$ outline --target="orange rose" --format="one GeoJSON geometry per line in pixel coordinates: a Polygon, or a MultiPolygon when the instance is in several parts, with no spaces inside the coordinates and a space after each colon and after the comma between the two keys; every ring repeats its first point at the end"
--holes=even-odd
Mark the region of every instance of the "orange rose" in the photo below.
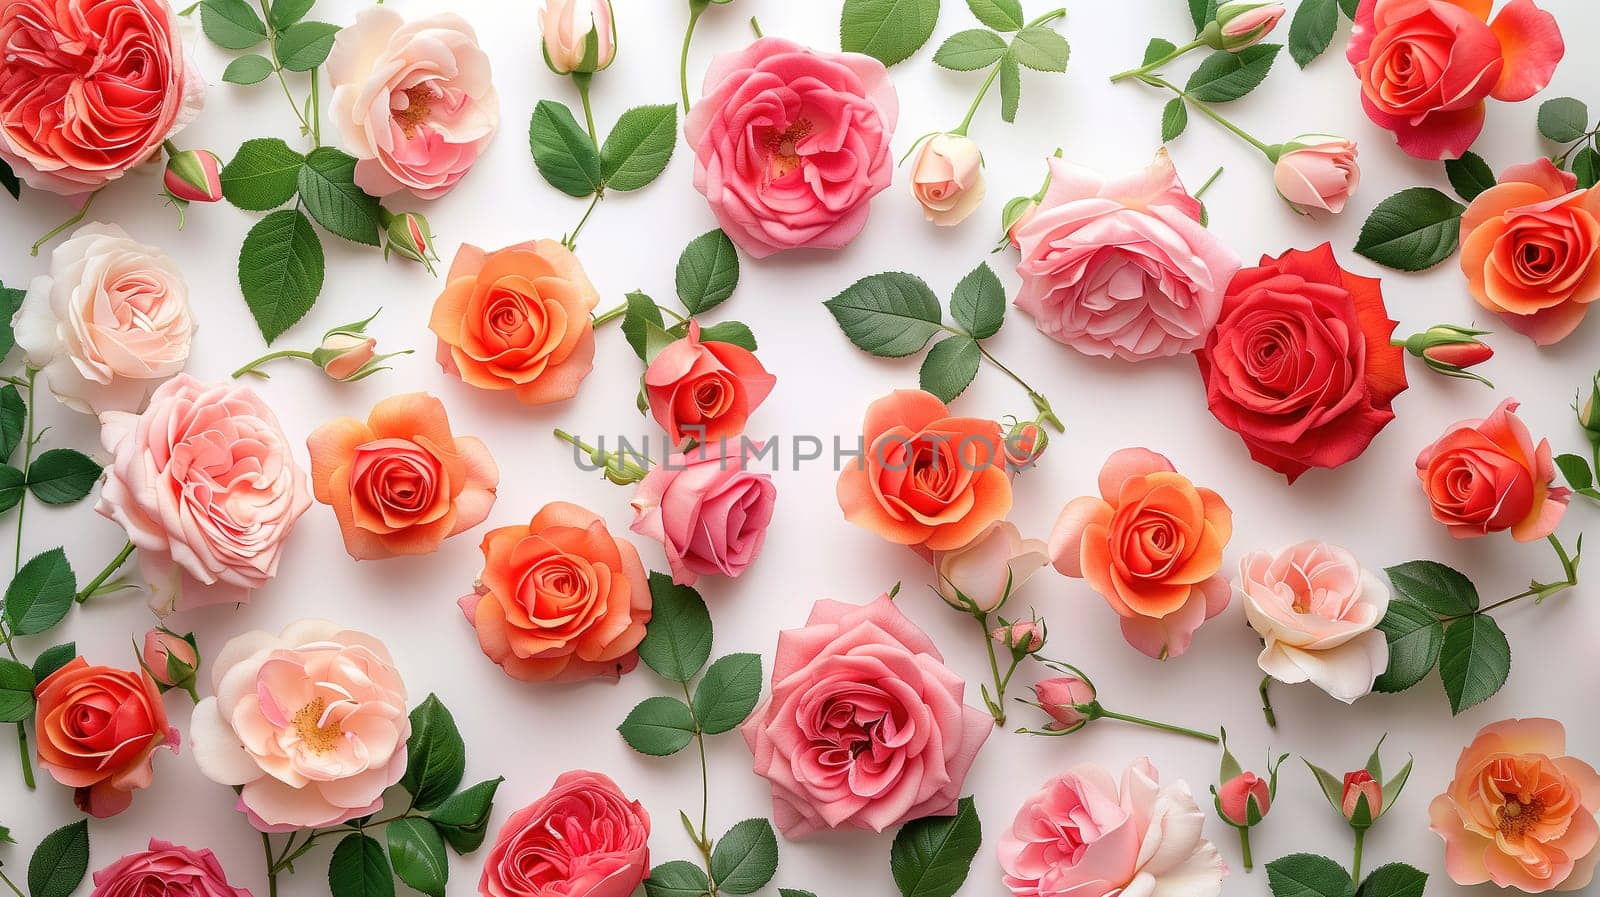
{"type": "Polygon", "coordinates": [[[349,417],[335,419],[317,429],[307,440],[311,461],[311,479],[315,498],[334,509],[348,553],[358,560],[435,552],[444,539],[482,523],[493,505],[499,472],[485,444],[475,437],[454,437],[442,402],[422,392],[387,398],[374,407],[365,423],[349,417]]]}
{"type": "Polygon", "coordinates": [[[1186,652],[1199,625],[1227,607],[1232,590],[1220,572],[1223,549],[1232,534],[1232,511],[1214,491],[1198,487],[1176,471],[1168,459],[1146,448],[1119,450],[1108,459],[1099,475],[1100,497],[1077,497],[1064,508],[1051,533],[1050,549],[1055,568],[1066,576],[1085,579],[1122,618],[1122,632],[1131,645],[1150,656],[1162,659],[1186,652]]]}
{"type": "Polygon", "coordinates": [[[1550,345],[1566,337],[1580,324],[1591,303],[1600,298],[1600,188],[1578,190],[1576,176],[1557,169],[1548,158],[1506,169],[1496,185],[1472,200],[1461,222],[1461,266],[1473,296],[1486,308],[1501,315],[1511,327],[1531,337],[1539,345],[1550,345]]]}
{"type": "Polygon", "coordinates": [[[1557,472],[1548,439],[1535,443],[1526,425],[1515,413],[1519,405],[1514,399],[1505,399],[1484,419],[1467,419],[1454,424],[1440,438],[1420,452],[1416,460],[1416,471],[1435,520],[1447,526],[1453,538],[1464,539],[1509,530],[1515,540],[1525,542],[1548,538],[1560,522],[1571,494],[1569,489],[1552,484],[1557,472]]]}
{"type": "Polygon", "coordinates": [[[568,681],[606,677],[615,679],[637,666],[637,649],[651,617],[651,598],[643,564],[632,545],[611,535],[598,515],[570,503],[552,502],[541,509],[527,526],[502,527],[487,533],[481,545],[486,560],[475,593],[460,600],[459,606],[476,630],[482,651],[511,677],[526,681],[568,681]]]}
{"type": "Polygon", "coordinates": [[[592,369],[595,349],[591,315],[600,298],[575,256],[558,242],[538,239],[489,253],[464,243],[455,257],[445,289],[434,305],[429,326],[438,338],[438,360],[445,371],[470,385],[489,390],[513,390],[520,401],[534,406],[570,399],[592,369]]]}
{"type": "Polygon", "coordinates": [[[892,542],[930,551],[946,551],[962,548],[1012,508],[1012,489],[1004,464],[1003,440],[998,422],[951,416],[944,402],[921,390],[897,390],[869,405],[864,424],[862,456],[843,470],[837,484],[837,497],[847,520],[871,530],[892,542]]]}
{"type": "Polygon", "coordinates": [[[133,792],[150,786],[153,776],[152,753],[161,746],[177,751],[180,735],[169,723],[156,683],[146,673],[91,666],[80,656],[45,679],[36,689],[37,706],[35,720],[40,765],[62,785],[76,789],[74,801],[80,810],[101,819],[115,815],[130,807],[133,792]]]}
{"type": "Polygon", "coordinates": [[[1485,726],[1459,757],[1453,782],[1429,806],[1431,829],[1445,841],[1445,866],[1452,881],[1465,886],[1488,882],[1530,893],[1582,890],[1590,884],[1600,859],[1600,826],[1595,819],[1600,807],[1600,776],[1591,765],[1565,754],[1565,729],[1559,721],[1538,718],[1505,720],[1485,726]]]}

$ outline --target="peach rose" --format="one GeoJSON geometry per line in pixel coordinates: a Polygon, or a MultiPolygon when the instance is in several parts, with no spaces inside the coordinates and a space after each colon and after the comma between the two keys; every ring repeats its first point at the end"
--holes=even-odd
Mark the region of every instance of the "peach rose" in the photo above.
{"type": "Polygon", "coordinates": [[[1224,547],[1232,535],[1232,511],[1220,496],[1177,473],[1168,458],[1147,449],[1135,448],[1117,451],[1106,462],[1099,475],[1100,497],[1075,498],[1061,512],[1050,537],[1050,551],[1056,570],[1069,577],[1085,579],[1122,618],[1122,631],[1128,642],[1143,653],[1162,660],[1186,652],[1198,627],[1228,606],[1232,589],[1219,571],[1224,547]]]}
{"type": "Polygon", "coordinates": [[[574,681],[593,678],[616,679],[638,665],[637,649],[651,616],[651,597],[645,571],[634,546],[612,536],[598,516],[576,505],[556,501],[541,508],[529,524],[492,529],[481,542],[485,563],[475,592],[458,601],[468,623],[475,628],[482,651],[511,677],[525,681],[574,681]]]}
{"type": "Polygon", "coordinates": [[[963,134],[936,134],[922,144],[912,169],[912,195],[922,207],[927,220],[939,226],[955,226],[974,213],[986,194],[981,151],[975,142],[963,134]]]}
{"type": "Polygon", "coordinates": [[[887,540],[927,551],[947,551],[965,546],[1012,508],[1012,488],[1005,466],[1000,424],[984,419],[954,417],[941,400],[921,390],[897,390],[869,405],[864,422],[862,455],[842,470],[835,490],[846,520],[874,531],[887,540]]]}
{"type": "Polygon", "coordinates": [[[715,574],[739,577],[760,554],[772,516],[777,492],[770,474],[749,471],[750,447],[759,452],[760,445],[739,444],[719,443],[704,445],[687,455],[673,453],[664,464],[652,468],[640,483],[631,504],[636,514],[631,530],[661,543],[675,583],[692,585],[700,575],[715,574]]]}
{"type": "Polygon", "coordinates": [[[486,518],[494,502],[499,472],[485,444],[476,437],[452,435],[443,402],[423,392],[387,398],[374,407],[365,423],[349,417],[334,420],[314,430],[307,442],[311,460],[311,479],[315,500],[333,507],[348,554],[359,560],[435,552],[445,539],[478,525],[486,518]]]}
{"type": "Polygon", "coordinates": [[[363,191],[380,198],[405,189],[422,199],[435,199],[449,192],[480,156],[494,136],[499,124],[499,97],[492,83],[489,58],[479,46],[475,31],[463,18],[447,12],[408,23],[394,9],[378,6],[361,9],[353,24],[339,31],[325,65],[333,91],[329,115],[340,133],[346,149],[357,158],[354,180],[363,191]]]}
{"type": "Polygon", "coordinates": [[[202,773],[215,782],[239,788],[238,808],[259,831],[270,832],[332,827],[382,809],[384,791],[401,780],[407,764],[407,740],[411,734],[406,688],[387,648],[374,637],[326,621],[308,620],[289,625],[280,636],[254,630],[228,641],[212,666],[213,694],[195,707],[191,725],[194,755],[202,773]]]}
{"type": "Polygon", "coordinates": [[[52,251],[49,273],[35,277],[13,319],[16,343],[27,355],[28,364],[40,370],[53,394],[71,409],[87,413],[138,410],[155,386],[183,369],[189,357],[195,323],[190,310],[188,285],[173,259],[158,248],[136,242],[118,226],[94,223],[83,226],[52,251]]]}
{"type": "Polygon", "coordinates": [[[1556,472],[1549,443],[1542,439],[1536,447],[1526,425],[1514,414],[1520,403],[1506,398],[1484,419],[1460,420],[1417,456],[1416,469],[1435,520],[1446,525],[1454,538],[1463,539],[1509,530],[1516,541],[1533,541],[1550,536],[1563,516],[1571,490],[1553,485],[1556,472]]]}
{"type": "Polygon", "coordinates": [[[689,438],[704,445],[743,434],[749,416],[768,396],[777,381],[750,351],[731,343],[701,340],[699,323],[690,319],[686,336],[666,346],[649,364],[643,377],[644,391],[652,416],[668,435],[673,446],[680,446],[689,438]]]}
{"type": "Polygon", "coordinates": [[[992,613],[1000,609],[1007,599],[1040,569],[1050,563],[1048,546],[1042,539],[1024,539],[1015,524],[1002,520],[994,523],[968,544],[958,549],[934,552],[933,557],[936,578],[935,589],[947,603],[959,610],[969,610],[962,598],[971,602],[979,612],[992,613]]]}
{"type": "Polygon", "coordinates": [[[96,190],[160,152],[161,144],[194,119],[203,105],[205,85],[198,70],[184,55],[178,18],[165,0],[10,0],[0,5],[0,156],[33,188],[70,196],[96,190]]]}
{"type": "Polygon", "coordinates": [[[1595,818],[1600,809],[1600,776],[1590,764],[1566,755],[1566,732],[1560,721],[1533,718],[1504,720],[1484,727],[1458,758],[1453,782],[1429,804],[1430,828],[1445,841],[1445,869],[1455,883],[1469,886],[1488,882],[1529,893],[1584,890],[1591,883],[1600,860],[1600,827],[1595,818]]]}
{"type": "Polygon", "coordinates": [[[170,726],[156,683],[146,673],[91,665],[78,656],[36,686],[35,726],[39,764],[61,785],[75,789],[74,802],[81,811],[102,819],[121,813],[131,805],[133,792],[149,787],[153,779],[153,752],[161,747],[177,752],[180,740],[178,730],[170,726]]]}
{"type": "Polygon", "coordinates": [[[114,456],[106,469],[95,511],[121,525],[136,548],[153,609],[160,615],[206,605],[242,603],[275,575],[282,550],[296,521],[308,509],[311,499],[304,472],[293,460],[288,439],[272,411],[251,388],[227,383],[208,386],[183,373],[157,388],[142,415],[111,411],[101,415],[103,447],[114,456]]]}
{"type": "Polygon", "coordinates": [[[510,816],[486,858],[478,887],[481,897],[627,897],[635,892],[650,872],[648,841],[651,827],[649,813],[638,801],[631,801],[609,777],[597,772],[577,771],[562,774],[545,796],[510,816]]]}
{"type": "Polygon", "coordinates": [[[591,313],[600,298],[575,255],[554,240],[536,240],[490,252],[462,243],[447,277],[447,285],[433,307],[428,328],[438,337],[437,358],[445,372],[476,388],[511,391],[525,404],[538,405],[570,399],[593,367],[595,348],[591,313]]]}
{"type": "Polygon", "coordinates": [[[1341,213],[1360,184],[1361,175],[1356,144],[1344,138],[1327,135],[1303,135],[1284,145],[1275,163],[1274,184],[1280,195],[1297,211],[1307,214],[1320,211],[1335,214],[1341,213]]]}
{"type": "Polygon", "coordinates": [[[1460,264],[1472,295],[1483,307],[1500,315],[1512,328],[1532,338],[1538,345],[1553,345],[1572,333],[1582,321],[1591,304],[1600,298],[1600,188],[1578,190],[1576,176],[1556,168],[1548,158],[1512,167],[1501,174],[1498,184],[1473,199],[1462,219],[1460,264]]]}

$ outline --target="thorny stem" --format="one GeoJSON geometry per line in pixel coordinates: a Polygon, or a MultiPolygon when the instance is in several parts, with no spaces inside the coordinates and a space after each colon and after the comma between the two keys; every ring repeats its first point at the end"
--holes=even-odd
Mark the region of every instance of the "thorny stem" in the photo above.
{"type": "Polygon", "coordinates": [[[705,742],[705,734],[693,707],[693,700],[686,683],[681,683],[685,698],[685,703],[689,707],[698,749],[702,783],[702,793],[701,816],[699,830],[695,837],[709,886],[707,897],[718,897],[718,884],[713,877],[711,865],[712,843],[708,836],[709,790],[709,772],[705,742]]]}
{"type": "Polygon", "coordinates": [[[134,544],[129,540],[112,561],[81,590],[75,595],[75,600],[79,603],[83,603],[93,597],[98,589],[119,569],[124,565],[135,549],[134,544]]]}
{"type": "Polygon", "coordinates": [[[96,190],[88,195],[75,213],[57,226],[46,233],[33,244],[30,250],[30,256],[38,257],[41,247],[85,218],[90,208],[100,191],[96,190]]]}
{"type": "Polygon", "coordinates": [[[1005,693],[1005,682],[1008,677],[1002,677],[999,668],[994,639],[990,637],[989,626],[991,616],[987,613],[976,613],[971,616],[977,621],[986,647],[988,660],[995,689],[994,699],[985,696],[990,712],[998,726],[1005,726],[1007,717],[1004,709],[1005,693]]]}
{"type": "Polygon", "coordinates": [[[1504,606],[1531,597],[1536,597],[1535,603],[1537,604],[1548,598],[1574,587],[1578,584],[1578,566],[1580,557],[1569,555],[1556,534],[1552,533],[1546,538],[1558,555],[1566,580],[1550,583],[1540,583],[1535,581],[1529,589],[1512,596],[1507,597],[1468,613],[1454,615],[1444,618],[1443,622],[1448,622],[1479,614],[1485,614],[1504,606]]]}
{"type": "MultiPolygon", "coordinates": [[[[1036,409],[1040,412],[1041,420],[1049,424],[1058,432],[1064,432],[1064,425],[1052,408],[1047,398],[1035,390],[1017,374],[1001,362],[980,343],[979,348],[980,353],[990,364],[1025,390],[1036,409]]],[[[948,326],[942,328],[953,334],[967,336],[963,332],[948,326]]]]}

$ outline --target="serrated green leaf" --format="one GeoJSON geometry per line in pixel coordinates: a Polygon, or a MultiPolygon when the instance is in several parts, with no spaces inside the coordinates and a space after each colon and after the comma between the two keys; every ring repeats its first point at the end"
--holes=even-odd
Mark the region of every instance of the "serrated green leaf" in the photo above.
{"type": "Polygon", "coordinates": [[[328,870],[329,897],[393,897],[395,892],[392,873],[382,843],[356,831],[342,839],[332,854],[328,870]]]}
{"type": "MultiPolygon", "coordinates": [[[[7,288],[0,284],[0,360],[4,359],[14,347],[15,343],[13,320],[26,295],[26,290],[7,288]]],[[[13,391],[15,386],[9,386],[13,391]]]]}
{"type": "Polygon", "coordinates": [[[676,104],[636,106],[625,111],[607,136],[600,151],[602,179],[607,188],[625,192],[640,189],[655,180],[669,164],[676,142],[677,129],[676,104]]]}
{"type": "Polygon", "coordinates": [[[1206,103],[1224,103],[1239,99],[1251,92],[1265,79],[1282,48],[1279,44],[1257,44],[1236,52],[1221,50],[1215,51],[1200,64],[1187,83],[1186,91],[1198,101],[1206,103]]]}
{"type": "Polygon", "coordinates": [[[864,53],[877,59],[888,67],[911,57],[930,38],[937,22],[940,0],[845,0],[842,8],[840,26],[841,48],[847,52],[864,53]]]}
{"type": "Polygon", "coordinates": [[[1374,690],[1383,693],[1393,693],[1405,690],[1417,684],[1433,669],[1439,658],[1444,638],[1444,628],[1429,611],[1419,605],[1397,600],[1390,603],[1386,615],[1377,627],[1385,635],[1389,649],[1389,662],[1387,670],[1375,679],[1374,690]]]}
{"type": "Polygon", "coordinates": [[[431,897],[444,897],[448,876],[448,862],[442,837],[427,820],[418,818],[401,818],[389,823],[386,830],[391,866],[402,881],[412,888],[431,897]]]}
{"type": "Polygon", "coordinates": [[[32,672],[28,667],[8,658],[0,658],[0,722],[11,723],[21,722],[32,718],[35,705],[34,692],[37,682],[32,672]]]}
{"type": "Polygon", "coordinates": [[[4,160],[0,160],[0,185],[16,200],[20,199],[21,182],[12,169],[4,160]]]}
{"type": "Polygon", "coordinates": [[[542,99],[536,106],[530,122],[529,137],[530,148],[538,170],[548,183],[567,195],[580,198],[593,195],[603,185],[601,158],[592,140],[566,105],[542,99]]]}
{"type": "Polygon", "coordinates": [[[1007,42],[997,33],[984,29],[971,29],[953,34],[942,43],[936,52],[933,60],[938,66],[957,71],[973,71],[987,68],[1001,59],[1007,51],[1007,42]]]}
{"type": "Polygon", "coordinates": [[[319,147],[307,155],[298,175],[298,189],[307,213],[327,230],[347,240],[377,247],[382,226],[379,200],[367,194],[354,183],[355,158],[333,147],[319,147]]]}
{"type": "Polygon", "coordinates": [[[1357,893],[1358,897],[1422,897],[1426,887],[1428,875],[1407,864],[1401,863],[1391,863],[1373,870],[1362,883],[1357,893]]]}
{"type": "Polygon", "coordinates": [[[738,321],[724,321],[701,328],[701,342],[721,342],[736,345],[752,352],[757,351],[757,340],[748,325],[738,321]]]}
{"type": "Polygon", "coordinates": [[[705,734],[714,735],[730,731],[744,722],[756,707],[762,691],[762,663],[760,655],[752,653],[737,653],[719,659],[713,663],[695,689],[692,706],[695,717],[705,734]]]}
{"type": "Polygon", "coordinates": [[[1019,63],[1013,53],[1008,52],[999,64],[1000,77],[1001,111],[1002,120],[1008,123],[1015,122],[1019,107],[1021,87],[1019,63]]]}
{"type": "Polygon", "coordinates": [[[26,422],[26,406],[16,385],[7,385],[0,389],[0,462],[9,462],[22,439],[26,422]]]}
{"type": "Polygon", "coordinates": [[[429,818],[452,849],[459,855],[465,855],[478,849],[485,839],[495,796],[504,779],[497,778],[474,785],[453,795],[428,814],[429,818]]]}
{"type": "Polygon", "coordinates": [[[1267,863],[1268,882],[1274,897],[1355,897],[1355,887],[1348,872],[1336,862],[1326,857],[1299,852],[1267,863]]]}
{"type": "Polygon", "coordinates": [[[1301,69],[1322,54],[1331,44],[1339,22],[1339,11],[1335,0],[1301,0],[1289,28],[1288,45],[1291,56],[1301,69]]]}
{"type": "Polygon", "coordinates": [[[1600,153],[1592,146],[1584,146],[1574,155],[1570,164],[1571,173],[1577,178],[1579,189],[1590,189],[1600,182],[1600,153]]]}
{"type": "Polygon", "coordinates": [[[1451,256],[1458,246],[1461,218],[1466,208],[1433,187],[1414,187],[1402,191],[1382,201],[1364,223],[1354,251],[1384,266],[1406,271],[1421,271],[1433,267],[1451,256]]]}
{"type": "Polygon", "coordinates": [[[1549,140],[1558,143],[1571,143],[1585,136],[1588,129],[1588,109],[1583,101],[1570,97],[1559,97],[1545,101],[1539,108],[1537,121],[1540,133],[1549,140]]]}
{"type": "Polygon", "coordinates": [[[982,840],[981,826],[972,797],[959,800],[955,816],[928,817],[907,823],[896,835],[891,848],[891,872],[902,897],[952,897],[965,883],[982,840]]]}
{"type": "Polygon", "coordinates": [[[268,21],[275,30],[282,31],[304,17],[314,4],[314,0],[272,0],[268,16],[268,21]]]}
{"type": "Polygon", "coordinates": [[[103,469],[88,456],[74,449],[57,448],[48,450],[33,460],[27,471],[27,485],[30,492],[43,503],[53,505],[63,505],[78,501],[90,494],[103,469]]]}
{"type": "Polygon", "coordinates": [[[1191,16],[1197,33],[1203,30],[1207,24],[1216,18],[1218,0],[1188,0],[1191,16]]]}
{"type": "Polygon", "coordinates": [[[975,377],[981,360],[981,351],[976,341],[961,335],[952,335],[935,343],[924,359],[919,372],[919,384],[921,389],[934,395],[948,404],[965,391],[975,377]]]}
{"type": "Polygon", "coordinates": [[[1021,30],[1025,23],[1025,17],[1019,0],[967,0],[967,5],[975,17],[986,26],[1004,32],[1011,32],[1021,30]]]}
{"type": "Polygon", "coordinates": [[[1346,17],[1353,21],[1356,16],[1360,0],[1339,0],[1341,10],[1345,13],[1346,17]]]}
{"type": "Polygon", "coordinates": [[[1142,64],[1149,65],[1170,55],[1177,49],[1175,44],[1165,39],[1157,37],[1150,40],[1147,45],[1142,64]]]}
{"type": "Polygon", "coordinates": [[[902,357],[920,351],[941,328],[942,312],[939,300],[925,282],[913,275],[897,271],[865,277],[824,303],[850,341],[863,350],[880,357],[902,357]]]}
{"type": "Polygon", "coordinates": [[[1433,561],[1417,560],[1386,568],[1386,572],[1401,597],[1416,603],[1441,616],[1458,616],[1474,612],[1479,607],[1479,596],[1475,586],[1465,575],[1445,565],[1433,561]]]}
{"type": "Polygon", "coordinates": [[[682,683],[688,682],[702,669],[709,658],[713,637],[712,622],[705,603],[692,587],[674,584],[669,576],[651,571],[649,581],[653,603],[652,618],[639,648],[640,659],[659,675],[669,680],[682,683]]]}
{"type": "Polygon", "coordinates": [[[54,646],[41,652],[35,660],[31,670],[36,684],[43,682],[78,656],[75,643],[69,642],[64,644],[54,646]]]}
{"type": "Polygon", "coordinates": [[[1475,614],[1450,624],[1446,629],[1439,661],[1439,669],[1453,713],[1457,715],[1491,697],[1503,686],[1509,675],[1511,660],[1510,647],[1504,633],[1494,619],[1484,614],[1475,614]]]}
{"type": "Polygon", "coordinates": [[[26,477],[20,470],[8,464],[0,465],[0,514],[13,508],[22,500],[26,493],[26,477]]]}
{"type": "Polygon", "coordinates": [[[263,56],[256,54],[248,54],[234,59],[225,68],[221,78],[226,82],[244,85],[259,83],[272,75],[274,71],[272,62],[263,56]]]}
{"type": "Polygon", "coordinates": [[[266,27],[257,14],[245,0],[205,0],[199,5],[202,29],[207,38],[220,47],[231,50],[248,50],[260,44],[266,37],[266,27]]]}
{"type": "Polygon", "coordinates": [[[966,330],[969,335],[978,340],[988,339],[998,332],[1003,324],[1007,299],[1003,284],[987,263],[983,263],[963,277],[954,290],[951,300],[951,313],[956,322],[966,330]]]}
{"type": "Polygon", "coordinates": [[[1022,65],[1039,72],[1065,72],[1070,56],[1070,46],[1063,36],[1046,25],[1036,25],[1025,28],[1016,34],[1011,43],[1011,55],[1022,65]]]}
{"type": "Polygon", "coordinates": [[[646,324],[651,324],[659,328],[664,327],[664,320],[660,309],[653,299],[641,291],[636,290],[625,294],[626,308],[621,325],[626,341],[642,361],[646,356],[646,324]]]}
{"type": "Polygon", "coordinates": [[[721,892],[734,895],[749,895],[766,886],[776,874],[778,863],[778,850],[775,833],[769,821],[762,818],[740,821],[717,841],[710,859],[711,876],[721,892]]]}
{"type": "Polygon", "coordinates": [[[250,211],[268,211],[284,204],[295,196],[300,169],[305,159],[279,138],[259,138],[246,141],[219,174],[224,197],[236,207],[250,211]]]}
{"type": "Polygon", "coordinates": [[[783,888],[778,888],[780,897],[818,897],[813,892],[799,889],[783,888]]]}
{"type": "Polygon", "coordinates": [[[642,754],[659,757],[670,756],[682,750],[693,739],[695,724],[690,708],[678,699],[664,696],[655,696],[647,699],[636,706],[617,729],[629,747],[642,754]]]}
{"type": "Polygon", "coordinates": [[[15,635],[36,635],[52,628],[63,620],[75,602],[76,582],[74,574],[62,548],[53,548],[36,555],[25,564],[7,586],[3,612],[6,624],[15,635]]]}
{"type": "Polygon", "coordinates": [[[677,860],[660,865],[651,870],[649,877],[644,883],[646,897],[702,897],[709,893],[709,882],[702,868],[685,861],[677,860]]]}
{"type": "Polygon", "coordinates": [[[740,273],[739,257],[731,240],[720,228],[701,235],[690,242],[680,255],[675,272],[675,284],[678,297],[691,316],[700,315],[727,300],[736,288],[740,273]]]}
{"type": "Polygon", "coordinates": [[[322,288],[325,262],[322,245],[308,218],[297,209],[287,209],[269,214],[250,229],[241,247],[239,263],[239,279],[242,293],[264,338],[270,343],[301,319],[311,309],[322,288]]]}
{"type": "Polygon", "coordinates": [[[1469,151],[1457,159],[1444,160],[1447,176],[1452,186],[1464,201],[1470,202],[1482,193],[1497,185],[1496,177],[1486,161],[1476,154],[1469,151]]]}
{"type": "Polygon", "coordinates": [[[452,715],[435,695],[431,694],[410,713],[412,732],[407,741],[408,760],[406,770],[399,784],[414,797],[414,805],[421,810],[430,810],[440,805],[453,794],[461,783],[465,766],[465,745],[452,715]]]}
{"type": "Polygon", "coordinates": [[[80,820],[52,832],[43,839],[30,858],[27,877],[29,894],[33,897],[69,897],[84,879],[87,872],[90,855],[90,840],[87,820],[80,820]]]}
{"type": "Polygon", "coordinates": [[[1163,110],[1162,125],[1162,143],[1170,142],[1182,134],[1188,125],[1188,115],[1186,101],[1182,98],[1174,98],[1166,104],[1163,110]]]}
{"type": "Polygon", "coordinates": [[[318,67],[327,59],[339,30],[338,26],[322,22],[298,22],[285,29],[276,40],[275,49],[280,64],[286,71],[306,72],[318,67]]]}

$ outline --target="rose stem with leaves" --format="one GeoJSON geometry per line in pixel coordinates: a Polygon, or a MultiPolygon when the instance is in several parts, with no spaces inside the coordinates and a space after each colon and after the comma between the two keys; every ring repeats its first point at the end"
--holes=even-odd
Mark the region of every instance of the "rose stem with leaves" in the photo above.
{"type": "Polygon", "coordinates": [[[1574,553],[1569,555],[1556,534],[1552,533],[1546,538],[1558,555],[1565,579],[1550,583],[1532,582],[1529,589],[1468,613],[1452,615],[1444,618],[1444,623],[1480,614],[1485,614],[1506,605],[1531,597],[1535,597],[1535,604],[1540,604],[1548,598],[1574,587],[1578,584],[1578,569],[1582,552],[1582,535],[1578,538],[1574,553]]]}
{"type": "Polygon", "coordinates": [[[1151,75],[1140,75],[1139,79],[1145,83],[1154,86],[1168,89],[1206,116],[1261,152],[1271,162],[1276,163],[1282,149],[1269,145],[1259,140],[1220,114],[1185,90],[1157,76],[1151,75]]]}
{"type": "Polygon", "coordinates": [[[708,836],[709,788],[709,769],[705,744],[705,733],[694,707],[694,701],[687,682],[681,682],[682,689],[693,727],[693,736],[697,744],[702,782],[702,799],[699,829],[697,833],[686,815],[682,817],[687,832],[701,854],[703,867],[708,883],[707,897],[718,897],[718,884],[713,875],[711,861],[713,844],[708,836]]]}
{"type": "MultiPolygon", "coordinates": [[[[968,109],[961,123],[949,133],[965,136],[982,102],[998,77],[1007,57],[1003,56],[991,66],[988,75],[968,109]]],[[[1027,23],[1021,30],[1047,25],[1067,15],[1067,9],[1059,8],[1046,13],[1027,23]]]]}
{"type": "Polygon", "coordinates": [[[282,88],[284,94],[301,126],[301,133],[312,138],[314,148],[320,148],[320,108],[318,84],[318,71],[314,67],[310,72],[310,94],[306,106],[310,113],[309,119],[292,93],[280,63],[276,47],[279,33],[271,24],[273,20],[269,10],[267,0],[258,0],[263,20],[268,23],[266,36],[269,50],[267,57],[271,62],[274,73],[282,88]]]}
{"type": "MultiPolygon", "coordinates": [[[[1032,388],[1027,382],[1004,364],[979,342],[978,347],[981,356],[1000,372],[1009,378],[1024,390],[1040,415],[1040,419],[1048,424],[1058,432],[1065,432],[1064,424],[1054,411],[1046,397],[1032,388]]],[[[940,328],[956,336],[969,337],[962,331],[941,323],[940,328]]]]}
{"type": "Polygon", "coordinates": [[[75,596],[75,601],[80,604],[84,603],[93,598],[102,585],[124,565],[135,549],[134,544],[129,540],[115,557],[81,590],[75,596]]]}
{"type": "Polygon", "coordinates": [[[1139,67],[1115,74],[1110,77],[1111,83],[1118,83],[1129,78],[1138,77],[1142,79],[1145,75],[1156,71],[1191,51],[1208,45],[1204,38],[1197,38],[1189,43],[1175,47],[1172,51],[1161,57],[1139,67]]]}
{"type": "Polygon", "coordinates": [[[266,862],[269,887],[269,897],[278,893],[278,876],[286,872],[295,873],[294,863],[304,856],[322,838],[333,835],[346,835],[353,832],[365,835],[368,829],[377,828],[403,819],[428,818],[423,814],[414,812],[414,795],[405,811],[382,819],[360,823],[353,822],[337,828],[291,832],[281,852],[275,854],[269,833],[262,832],[261,836],[266,862]],[[305,841],[295,843],[302,833],[306,835],[305,841]]]}
{"type": "MultiPolygon", "coordinates": [[[[20,471],[22,479],[26,483],[35,444],[35,391],[37,370],[29,366],[26,370],[26,394],[25,429],[23,448],[24,454],[20,471]]],[[[20,760],[25,785],[30,791],[36,787],[25,721],[17,721],[20,760]]],[[[20,573],[24,515],[27,504],[27,493],[25,489],[17,501],[17,512],[13,580],[20,573]]],[[[0,635],[13,661],[19,662],[11,634],[5,630],[3,619],[0,619],[0,635]]]]}

